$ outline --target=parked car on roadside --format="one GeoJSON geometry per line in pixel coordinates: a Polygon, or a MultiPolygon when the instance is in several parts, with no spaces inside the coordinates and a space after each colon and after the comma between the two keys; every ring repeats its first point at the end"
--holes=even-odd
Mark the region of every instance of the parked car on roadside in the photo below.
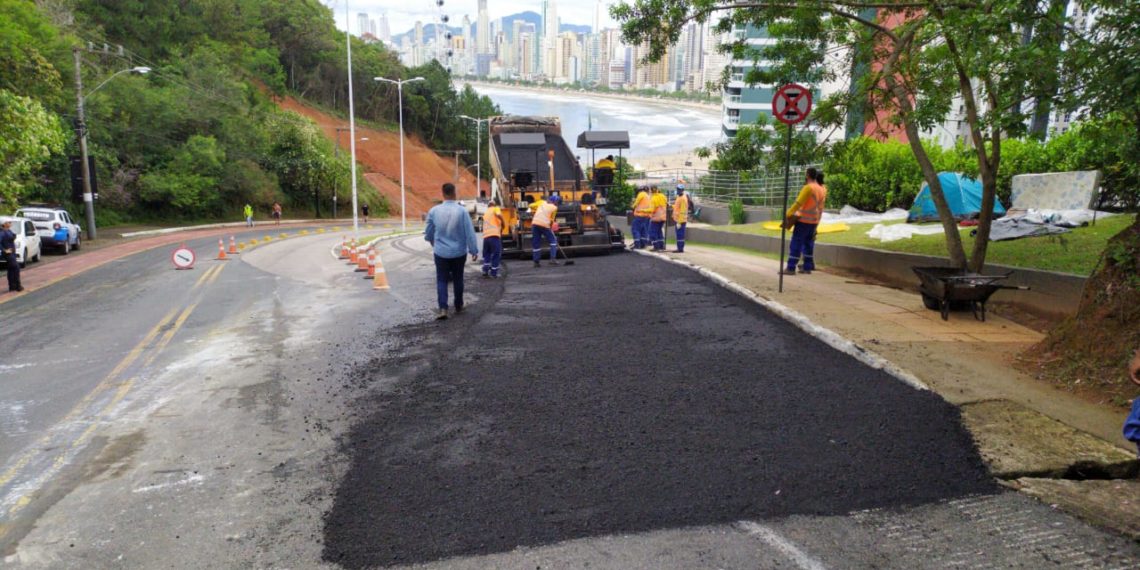
{"type": "Polygon", "coordinates": [[[81,227],[75,223],[69,213],[62,208],[47,206],[22,207],[14,215],[31,220],[34,224],[44,247],[50,247],[58,249],[65,255],[69,254],[72,249],[79,250],[81,246],[81,227]]]}
{"type": "MultiPolygon", "coordinates": [[[[41,238],[32,221],[22,217],[0,216],[0,224],[7,222],[12,222],[11,230],[16,234],[16,255],[20,268],[26,267],[29,260],[39,262],[42,255],[41,238]]],[[[0,263],[3,263],[1,258],[0,263]]]]}

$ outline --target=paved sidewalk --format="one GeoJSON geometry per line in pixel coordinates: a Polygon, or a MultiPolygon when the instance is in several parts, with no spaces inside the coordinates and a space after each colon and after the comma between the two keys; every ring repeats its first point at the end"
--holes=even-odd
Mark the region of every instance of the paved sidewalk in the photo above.
{"type": "Polygon", "coordinates": [[[782,304],[888,360],[919,378],[949,402],[959,405],[997,399],[1010,400],[1130,451],[1136,449],[1121,436],[1121,425],[1126,411],[1110,406],[1097,405],[1043,383],[1013,368],[1013,357],[1042,338],[1042,334],[991,313],[985,323],[976,321],[970,312],[951,313],[949,321],[942,321],[939,312],[925,309],[918,293],[869,284],[824,271],[785,277],[783,293],[777,292],[779,261],[759,255],[687,243],[685,254],[667,254],[720,274],[762,296],[782,304]]]}

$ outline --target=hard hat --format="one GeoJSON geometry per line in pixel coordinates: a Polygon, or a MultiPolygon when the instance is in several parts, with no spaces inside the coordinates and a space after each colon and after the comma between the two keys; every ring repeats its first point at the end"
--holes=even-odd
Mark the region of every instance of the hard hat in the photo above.
{"type": "Polygon", "coordinates": [[[678,183],[676,187],[677,190],[684,190],[685,188],[685,187],[684,183],[678,183]]]}
{"type": "Polygon", "coordinates": [[[549,199],[550,202],[556,204],[556,205],[561,203],[561,199],[559,195],[552,195],[549,199]]]}

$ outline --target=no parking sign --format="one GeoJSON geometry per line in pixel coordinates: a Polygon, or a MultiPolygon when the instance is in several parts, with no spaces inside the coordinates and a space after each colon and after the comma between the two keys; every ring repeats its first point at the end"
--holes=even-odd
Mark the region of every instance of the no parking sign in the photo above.
{"type": "Polygon", "coordinates": [[[196,257],[193,251],[184,245],[182,245],[173,251],[171,258],[176,270],[181,270],[192,269],[195,261],[196,257]]]}

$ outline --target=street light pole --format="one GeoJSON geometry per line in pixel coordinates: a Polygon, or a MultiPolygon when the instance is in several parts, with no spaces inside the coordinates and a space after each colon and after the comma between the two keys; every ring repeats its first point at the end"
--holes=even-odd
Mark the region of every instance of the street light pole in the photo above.
{"type": "Polygon", "coordinates": [[[354,237],[359,237],[359,223],[357,213],[358,207],[356,171],[356,146],[354,110],[354,103],[352,75],[351,33],[348,29],[349,23],[349,2],[346,0],[345,4],[348,81],[348,95],[350,123],[351,178],[354,237]]]}
{"type": "Polygon", "coordinates": [[[476,198],[478,198],[481,190],[481,126],[483,122],[489,121],[489,119],[482,119],[470,117],[471,116],[461,115],[461,118],[475,122],[477,130],[477,159],[476,168],[477,172],[476,187],[476,198]]]}
{"type": "Polygon", "coordinates": [[[90,167],[88,161],[87,128],[85,120],[85,98],[96,92],[116,76],[128,72],[146,74],[151,70],[147,67],[135,67],[118,71],[110,76],[85,96],[83,92],[81,66],[81,51],[78,47],[73,49],[77,97],[77,122],[76,127],[81,156],[81,169],[83,185],[83,198],[85,209],[88,236],[88,240],[96,240],[96,228],[90,167]]]}
{"type": "Polygon", "coordinates": [[[406,205],[405,178],[404,134],[402,103],[402,88],[403,84],[417,81],[423,81],[424,77],[419,77],[403,80],[396,80],[380,77],[375,77],[374,81],[383,81],[397,85],[398,91],[398,105],[400,137],[400,168],[401,202],[402,232],[407,230],[406,205]]]}

